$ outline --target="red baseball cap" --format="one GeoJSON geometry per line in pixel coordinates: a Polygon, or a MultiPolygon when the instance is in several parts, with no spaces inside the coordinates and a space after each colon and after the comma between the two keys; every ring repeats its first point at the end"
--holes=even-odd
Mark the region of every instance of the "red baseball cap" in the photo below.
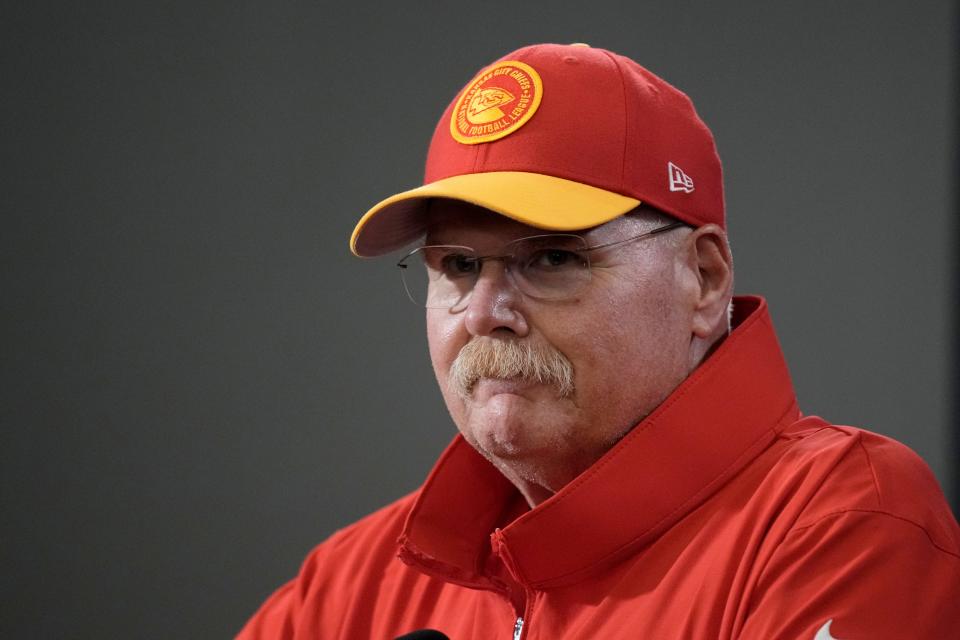
{"type": "Polygon", "coordinates": [[[686,95],[627,57],[585,45],[536,44],[514,51],[480,71],[449,105],[438,123],[429,148],[423,185],[380,201],[359,220],[349,244],[357,256],[375,256],[403,247],[425,234],[427,201],[431,198],[452,198],[475,204],[539,229],[562,231],[586,229],[610,221],[644,203],[697,227],[711,222],[725,227],[722,169],[712,135],[686,95]]]}

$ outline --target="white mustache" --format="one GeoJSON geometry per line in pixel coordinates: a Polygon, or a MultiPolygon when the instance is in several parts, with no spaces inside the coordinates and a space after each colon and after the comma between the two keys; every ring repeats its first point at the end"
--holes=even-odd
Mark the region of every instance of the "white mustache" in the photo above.
{"type": "Polygon", "coordinates": [[[473,339],[462,348],[450,368],[448,379],[449,386],[463,399],[469,399],[477,382],[482,378],[507,379],[516,379],[555,386],[560,397],[570,396],[574,390],[572,362],[553,346],[521,340],[503,340],[480,337],[473,339]]]}

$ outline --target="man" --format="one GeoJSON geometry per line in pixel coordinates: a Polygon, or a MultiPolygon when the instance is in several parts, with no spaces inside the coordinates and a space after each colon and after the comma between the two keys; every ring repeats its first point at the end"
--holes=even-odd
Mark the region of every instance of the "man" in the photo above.
{"type": "Polygon", "coordinates": [[[732,298],[732,260],[726,237],[721,171],[712,136],[685,95],[628,58],[584,45],[536,45],[516,51],[479,71],[443,114],[430,145],[424,186],[386,199],[362,217],[350,242],[356,255],[378,255],[418,242],[400,264],[410,298],[425,306],[431,359],[444,399],[460,434],[444,453],[421,489],[334,535],[311,554],[298,577],[274,594],[242,631],[241,638],[393,638],[428,628],[452,638],[805,638],[960,638],[960,531],[930,471],[911,451],[887,438],[801,414],[762,298],[732,298]]]}

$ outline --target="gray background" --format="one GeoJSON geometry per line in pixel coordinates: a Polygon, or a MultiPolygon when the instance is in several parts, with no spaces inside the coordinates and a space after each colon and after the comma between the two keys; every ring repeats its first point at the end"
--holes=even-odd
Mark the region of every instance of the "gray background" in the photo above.
{"type": "Polygon", "coordinates": [[[2,58],[2,325],[0,633],[3,637],[223,637],[235,632],[275,586],[294,574],[307,551],[335,529],[415,487],[453,432],[428,367],[421,312],[404,301],[390,261],[360,261],[348,255],[347,238],[357,217],[378,198],[419,183],[426,142],[443,107],[480,66],[525,43],[583,41],[628,54],[688,92],[715,133],[726,169],[728,210],[739,291],[768,295],[804,411],[893,435],[920,452],[946,486],[950,481],[952,270],[956,19],[951,2],[816,2],[794,3],[589,2],[587,9],[529,3],[394,3],[379,7],[315,3],[183,2],[8,3],[0,20],[2,58]]]}

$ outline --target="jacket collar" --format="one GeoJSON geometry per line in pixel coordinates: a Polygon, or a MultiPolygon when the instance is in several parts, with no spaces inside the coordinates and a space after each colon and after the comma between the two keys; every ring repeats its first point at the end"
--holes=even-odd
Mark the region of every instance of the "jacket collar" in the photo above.
{"type": "Polygon", "coordinates": [[[771,443],[781,429],[800,417],[789,376],[764,300],[758,297],[735,298],[735,330],[664,402],[591,467],[549,499],[532,509],[523,509],[524,501],[515,487],[459,435],[441,456],[413,504],[400,540],[400,557],[406,562],[449,581],[477,588],[496,588],[503,578],[490,571],[491,554],[500,556],[517,582],[535,589],[570,584],[648,544],[727,482],[771,443]]]}

